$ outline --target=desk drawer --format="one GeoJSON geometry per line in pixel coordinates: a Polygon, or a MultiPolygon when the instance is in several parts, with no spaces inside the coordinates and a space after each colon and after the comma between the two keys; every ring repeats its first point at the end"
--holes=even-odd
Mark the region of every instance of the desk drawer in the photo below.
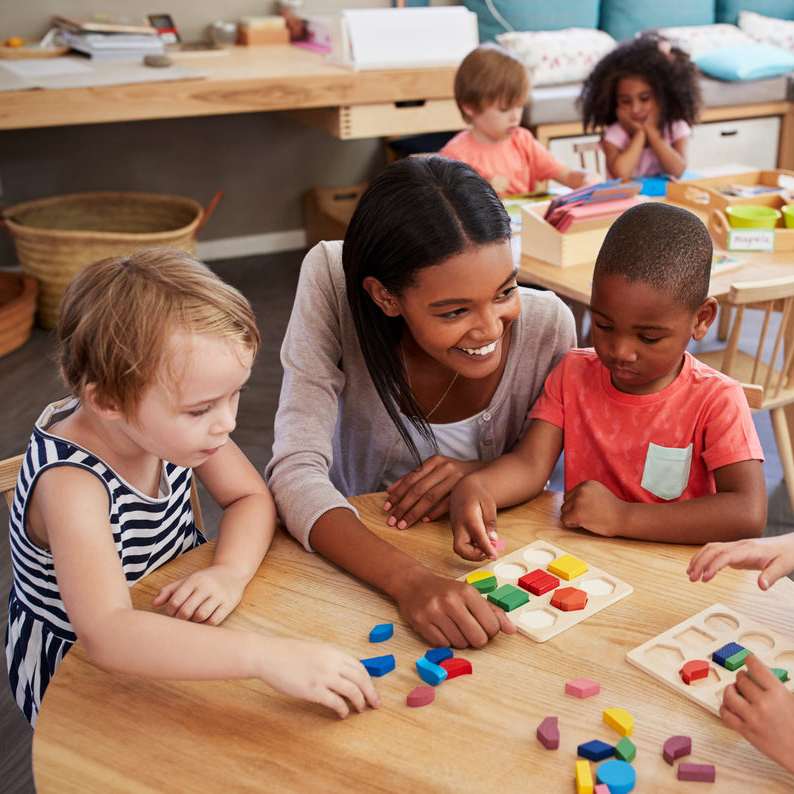
{"type": "Polygon", "coordinates": [[[454,99],[439,100],[420,100],[415,102],[381,103],[301,110],[287,113],[290,117],[315,128],[320,129],[343,140],[459,130],[465,126],[454,99]]]}

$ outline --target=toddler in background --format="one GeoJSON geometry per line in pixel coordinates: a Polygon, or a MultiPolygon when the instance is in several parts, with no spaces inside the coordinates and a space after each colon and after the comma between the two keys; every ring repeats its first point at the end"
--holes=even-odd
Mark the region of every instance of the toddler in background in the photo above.
{"type": "Polygon", "coordinates": [[[442,156],[467,163],[487,179],[500,197],[535,191],[536,182],[552,179],[573,189],[601,181],[596,175],[584,170],[572,170],[558,160],[535,139],[528,129],[520,126],[530,87],[528,72],[518,60],[496,45],[483,45],[467,55],[457,70],[454,87],[456,101],[463,117],[470,127],[454,136],[438,153],[442,156]]]}
{"type": "Polygon", "coordinates": [[[450,511],[456,553],[467,559],[497,558],[491,541],[496,537],[496,509],[534,498],[544,487],[564,446],[565,492],[560,518],[566,527],[580,527],[601,535],[684,543],[726,540],[762,534],[766,520],[766,495],[761,448],[740,383],[700,363],[686,351],[689,339],[702,339],[715,317],[717,301],[708,296],[713,246],[707,230],[695,215],[682,209],[649,201],[627,210],[612,224],[596,260],[591,299],[593,349],[570,351],[548,377],[542,395],[530,410],[531,426],[512,451],[458,481],[452,493],[450,511]]]}
{"type": "MultiPolygon", "coordinates": [[[[794,774],[794,697],[769,669],[753,654],[745,658],[746,669],[738,672],[734,683],[726,688],[720,713],[726,725],[739,733],[759,750],[794,774]]],[[[726,565],[736,569],[760,570],[758,586],[765,591],[781,577],[794,571],[794,533],[784,535],[707,544],[696,553],[690,562],[687,572],[691,581],[709,581],[726,565]]]]}
{"type": "Polygon", "coordinates": [[[357,660],[329,646],[216,626],[235,608],[273,539],[276,519],[274,503],[260,475],[228,436],[234,428],[239,398],[261,342],[251,308],[243,296],[181,250],[151,248],[128,257],[104,259],[82,270],[71,283],[62,303],[58,331],[60,369],[71,396],[47,407],[36,424],[19,476],[10,515],[10,546],[14,579],[9,599],[6,653],[11,689],[26,718],[35,725],[42,696],[55,670],[79,636],[91,660],[106,670],[156,678],[183,679],[260,678],[279,691],[324,704],[346,717],[348,699],[358,711],[379,701],[367,671],[357,660]],[[213,564],[163,587],[151,603],[166,613],[134,610],[128,589],[140,578],[206,540],[196,527],[190,503],[193,468],[223,511],[213,564]]]}
{"type": "Polygon", "coordinates": [[[598,62],[584,83],[579,99],[585,131],[602,131],[601,145],[605,154],[608,176],[624,179],[660,175],[680,178],[687,166],[687,144],[700,107],[700,94],[697,68],[684,51],[654,33],[648,33],[621,43],[598,62]]]}

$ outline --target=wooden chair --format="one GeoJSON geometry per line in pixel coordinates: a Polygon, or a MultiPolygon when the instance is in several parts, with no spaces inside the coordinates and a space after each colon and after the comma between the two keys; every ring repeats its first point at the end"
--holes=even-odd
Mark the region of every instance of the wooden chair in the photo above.
{"type": "Polygon", "coordinates": [[[582,141],[573,144],[573,152],[579,155],[581,168],[589,170],[602,176],[606,176],[606,163],[605,156],[600,145],[600,139],[594,139],[596,140],[582,141]],[[593,165],[588,169],[588,159],[592,160],[593,165]]]}
{"type": "MultiPolygon", "coordinates": [[[[25,455],[20,454],[0,461],[0,492],[4,495],[9,511],[11,510],[18,475],[25,455]]],[[[195,476],[191,480],[191,505],[194,515],[194,522],[197,528],[203,533],[204,529],[203,521],[195,476]]]]}
{"type": "Polygon", "coordinates": [[[727,344],[723,349],[696,354],[698,359],[741,382],[752,410],[769,410],[771,420],[786,485],[791,503],[794,508],[794,456],[788,422],[786,416],[786,408],[794,403],[794,277],[733,284],[724,305],[733,314],[727,344]],[[759,338],[742,340],[742,327],[746,308],[764,312],[759,338]],[[779,318],[777,331],[770,335],[770,320],[779,318]],[[755,352],[747,352],[739,346],[743,340],[744,346],[755,352]]]}

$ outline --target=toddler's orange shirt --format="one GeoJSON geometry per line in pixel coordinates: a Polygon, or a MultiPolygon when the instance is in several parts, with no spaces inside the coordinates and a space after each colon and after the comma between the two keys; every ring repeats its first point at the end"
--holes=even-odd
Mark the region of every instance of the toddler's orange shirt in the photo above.
{"type": "Polygon", "coordinates": [[[682,369],[675,381],[656,394],[633,395],[620,392],[613,386],[608,372],[592,348],[571,350],[548,377],[542,394],[530,411],[530,418],[548,421],[564,430],[564,468],[566,492],[585,480],[598,480],[624,501],[652,503],[695,498],[716,492],[713,470],[730,464],[751,459],[763,460],[763,452],[740,383],[703,364],[686,352],[682,369]]]}
{"type": "Polygon", "coordinates": [[[496,144],[483,144],[473,137],[470,130],[464,130],[451,139],[438,153],[442,156],[467,163],[492,184],[500,196],[530,192],[535,190],[535,182],[552,179],[560,173],[565,166],[537,141],[528,129],[521,127],[513,129],[509,138],[496,144]],[[508,187],[504,189],[500,185],[500,178],[506,178],[508,187]]]}

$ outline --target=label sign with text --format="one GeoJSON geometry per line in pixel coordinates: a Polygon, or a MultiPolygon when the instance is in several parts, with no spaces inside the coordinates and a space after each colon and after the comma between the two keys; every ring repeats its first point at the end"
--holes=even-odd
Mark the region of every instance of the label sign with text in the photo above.
{"type": "Polygon", "coordinates": [[[729,232],[727,250],[757,251],[773,252],[775,248],[775,229],[748,229],[731,229],[729,232]]]}

